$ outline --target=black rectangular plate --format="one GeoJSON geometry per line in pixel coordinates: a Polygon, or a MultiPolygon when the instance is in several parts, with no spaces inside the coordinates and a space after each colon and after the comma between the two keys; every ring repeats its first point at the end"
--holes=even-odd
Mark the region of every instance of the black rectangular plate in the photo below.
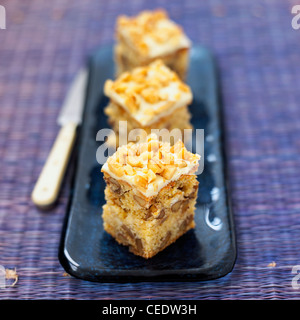
{"type": "Polygon", "coordinates": [[[68,273],[76,277],[93,281],[124,281],[205,280],[217,278],[225,275],[232,270],[236,257],[236,247],[232,214],[228,197],[228,189],[226,178],[226,166],[223,148],[223,131],[221,121],[221,108],[220,104],[215,63],[209,51],[202,47],[194,47],[191,52],[190,70],[188,75],[187,82],[192,88],[194,100],[190,108],[194,129],[204,129],[205,134],[204,153],[204,171],[198,178],[200,183],[196,214],[196,228],[188,232],[173,244],[152,258],[147,260],[130,253],[127,247],[121,246],[109,235],[104,230],[102,224],[102,206],[104,202],[104,192],[105,184],[100,171],[101,167],[96,160],[96,152],[101,143],[96,141],[96,133],[103,128],[109,128],[103,110],[109,100],[103,95],[103,88],[105,80],[114,78],[114,69],[112,47],[105,47],[96,51],[89,60],[89,77],[83,123],[80,129],[73,187],[68,211],[63,229],[59,254],[59,258],[62,265],[68,273]]]}

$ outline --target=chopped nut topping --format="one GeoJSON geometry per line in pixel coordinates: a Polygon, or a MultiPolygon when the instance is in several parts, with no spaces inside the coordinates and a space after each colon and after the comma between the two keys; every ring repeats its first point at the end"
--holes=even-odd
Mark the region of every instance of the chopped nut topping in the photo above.
{"type": "Polygon", "coordinates": [[[135,170],[129,165],[126,165],[124,168],[125,174],[129,175],[130,176],[134,175],[135,174],[135,170]]]}
{"type": "MultiPolygon", "coordinates": [[[[130,17],[122,15],[118,18],[116,27],[118,38],[122,35],[122,39],[128,42],[130,46],[142,56],[148,56],[152,44],[158,46],[167,43],[170,45],[179,45],[181,40],[186,38],[181,27],[169,19],[169,17],[166,11],[162,9],[158,9],[153,11],[146,10],[134,17],[130,17]]],[[[188,42],[184,44],[184,48],[189,46],[188,42]]]]}
{"type": "MultiPolygon", "coordinates": [[[[130,184],[135,186],[142,190],[142,193],[151,185],[154,192],[158,191],[158,182],[167,181],[179,178],[182,172],[185,174],[193,174],[197,168],[198,165],[199,155],[187,151],[180,139],[174,146],[170,147],[170,144],[166,142],[161,142],[156,135],[153,134],[148,136],[146,142],[134,144],[129,144],[126,146],[119,147],[115,154],[108,158],[107,163],[102,167],[102,171],[112,175],[112,178],[126,181],[130,184]]],[[[143,207],[145,201],[142,202],[137,199],[135,200],[142,205],[143,207]]]]}
{"type": "Polygon", "coordinates": [[[104,86],[104,91],[106,95],[126,110],[139,121],[149,121],[154,117],[173,107],[175,103],[182,100],[183,106],[189,104],[192,100],[192,93],[189,87],[180,80],[176,73],[163,64],[162,60],[157,60],[146,66],[133,69],[130,73],[126,72],[114,81],[110,80],[107,80],[104,86]]]}

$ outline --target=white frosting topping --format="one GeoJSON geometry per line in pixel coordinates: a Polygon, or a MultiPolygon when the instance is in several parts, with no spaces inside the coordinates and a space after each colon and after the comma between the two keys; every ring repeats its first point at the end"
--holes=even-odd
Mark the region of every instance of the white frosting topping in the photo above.
{"type": "Polygon", "coordinates": [[[180,80],[176,74],[163,64],[159,59],[147,66],[136,68],[130,73],[125,73],[115,81],[108,80],[105,85],[104,91],[107,96],[124,109],[142,126],[150,125],[161,118],[166,116],[178,108],[186,106],[191,103],[193,97],[190,88],[180,80]]]}
{"type": "MultiPolygon", "coordinates": [[[[139,193],[140,192],[148,198],[152,197],[158,194],[160,190],[166,186],[171,182],[173,181],[177,181],[181,176],[194,174],[197,170],[197,164],[191,162],[187,164],[187,167],[177,170],[173,177],[169,180],[167,180],[160,176],[157,176],[156,181],[157,185],[157,189],[155,186],[154,188],[154,182],[148,184],[148,186],[146,190],[142,189],[138,189],[139,193]]],[[[102,171],[107,173],[113,178],[117,180],[125,181],[126,182],[134,188],[136,185],[134,181],[134,176],[125,175],[120,178],[109,169],[107,163],[105,163],[102,168],[102,171]]],[[[137,172],[137,175],[139,175],[139,172],[137,172]]]]}
{"type": "Polygon", "coordinates": [[[192,99],[192,94],[189,92],[182,92],[180,99],[176,101],[175,94],[181,91],[178,87],[178,83],[172,81],[168,87],[162,88],[157,91],[160,93],[168,93],[169,97],[168,101],[169,103],[168,107],[164,108],[166,101],[161,101],[157,103],[153,104],[146,101],[143,97],[139,96],[139,108],[136,113],[132,113],[128,106],[126,102],[126,98],[120,95],[115,92],[111,92],[109,95],[111,99],[130,113],[133,118],[143,126],[153,124],[161,118],[173,113],[176,109],[190,104],[192,99]],[[147,112],[151,109],[151,113],[147,112]]]}
{"type": "Polygon", "coordinates": [[[189,48],[191,45],[191,41],[184,33],[179,25],[169,19],[168,14],[163,10],[155,10],[153,11],[144,11],[135,17],[121,16],[118,20],[117,27],[117,31],[128,45],[134,50],[148,58],[156,58],[168,55],[180,49],[189,48]]]}
{"type": "Polygon", "coordinates": [[[132,186],[133,191],[137,190],[148,198],[152,197],[158,194],[159,191],[173,181],[177,181],[181,176],[194,174],[197,170],[200,156],[187,151],[181,141],[178,141],[171,149],[169,143],[158,142],[157,137],[153,134],[148,137],[148,142],[127,145],[119,147],[116,153],[110,157],[103,166],[101,171],[106,173],[116,180],[125,182],[132,186]],[[140,149],[145,149],[139,156],[134,156],[135,166],[131,166],[132,161],[123,155],[133,154],[140,149]],[[151,141],[155,143],[159,143],[159,148],[154,151],[150,154],[148,146],[151,141]],[[159,171],[153,172],[157,170],[149,166],[150,160],[155,160],[158,165],[159,171]],[[159,160],[158,155],[160,155],[162,159],[159,160]],[[168,162],[170,155],[172,160],[168,162]],[[137,158],[141,161],[136,161],[137,158]]]}

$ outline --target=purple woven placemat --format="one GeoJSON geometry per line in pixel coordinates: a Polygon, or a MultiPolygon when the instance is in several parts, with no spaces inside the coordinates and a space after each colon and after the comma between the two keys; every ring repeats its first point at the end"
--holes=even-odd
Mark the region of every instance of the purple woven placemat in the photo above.
{"type": "Polygon", "coordinates": [[[17,271],[19,279],[15,286],[0,290],[0,298],[35,299],[126,299],[130,298],[221,299],[300,299],[300,290],[292,287],[292,267],[300,263],[299,243],[300,233],[300,115],[300,78],[297,72],[299,61],[299,42],[300,30],[293,30],[291,26],[291,6],[297,2],[280,0],[264,1],[213,0],[207,1],[91,1],[56,0],[52,1],[24,0],[7,1],[2,0],[0,4],[5,6],[7,15],[7,29],[0,32],[0,265],[17,271]],[[194,42],[203,44],[214,52],[220,68],[228,143],[227,149],[238,245],[238,258],[233,272],[221,279],[205,282],[129,283],[119,284],[91,283],[66,276],[58,261],[57,256],[60,234],[69,194],[69,174],[63,187],[58,206],[51,212],[41,213],[31,203],[30,194],[57,133],[56,118],[71,80],[90,52],[96,47],[113,41],[113,29],[116,17],[121,13],[134,14],[144,8],[166,7],[172,18],[181,24],[194,42]]]}

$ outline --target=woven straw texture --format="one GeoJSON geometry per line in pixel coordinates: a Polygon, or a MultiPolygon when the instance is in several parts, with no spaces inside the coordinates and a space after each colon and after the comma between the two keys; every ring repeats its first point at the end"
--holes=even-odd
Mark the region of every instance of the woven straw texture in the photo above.
{"type": "Polygon", "coordinates": [[[300,299],[300,290],[292,287],[292,267],[300,263],[300,141],[300,79],[297,69],[299,62],[299,40],[300,30],[293,30],[291,8],[297,2],[277,0],[263,1],[221,0],[197,1],[192,0],[182,1],[91,1],[58,0],[50,1],[26,0],[4,1],[0,2],[7,10],[7,29],[0,31],[0,241],[0,265],[10,269],[16,268],[19,279],[15,286],[0,290],[0,299],[171,299],[300,299]],[[101,45],[112,43],[115,19],[120,13],[135,14],[144,8],[166,7],[173,19],[179,22],[194,42],[205,45],[213,51],[219,65],[225,114],[225,122],[228,141],[227,150],[229,161],[232,198],[237,233],[238,257],[234,270],[224,278],[203,282],[129,283],[118,284],[85,282],[65,275],[57,257],[58,246],[70,188],[70,174],[67,175],[57,208],[47,213],[40,213],[30,201],[30,194],[57,133],[56,119],[65,95],[73,77],[91,51],[101,45]]]}

